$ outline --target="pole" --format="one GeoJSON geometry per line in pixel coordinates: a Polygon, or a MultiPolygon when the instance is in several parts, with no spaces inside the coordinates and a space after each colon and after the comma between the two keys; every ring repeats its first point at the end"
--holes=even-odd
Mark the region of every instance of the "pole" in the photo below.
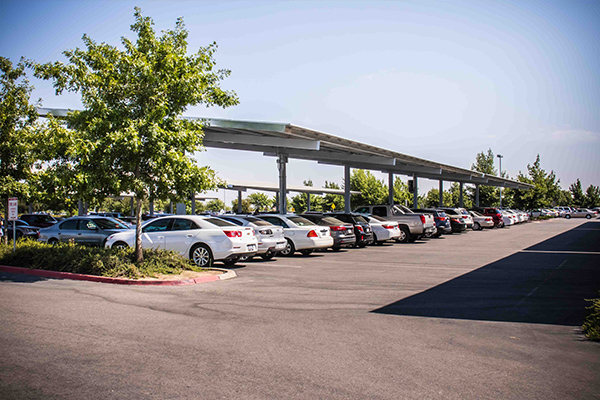
{"type": "MultiPolygon", "coordinates": [[[[501,178],[502,176],[502,172],[501,161],[503,157],[503,155],[499,154],[497,156],[499,159],[499,168],[500,170],[499,174],[501,178]]],[[[499,207],[502,208],[502,187],[499,187],[499,197],[500,195],[499,203],[499,207]]]]}
{"type": "Polygon", "coordinates": [[[388,174],[388,204],[393,206],[394,202],[394,175],[391,171],[388,174]]]}
{"type": "Polygon", "coordinates": [[[413,189],[414,187],[413,196],[413,208],[418,208],[418,188],[417,175],[415,174],[413,174],[413,189]]]}
{"type": "Polygon", "coordinates": [[[439,180],[439,207],[443,207],[443,180],[439,180]]]}
{"type": "Polygon", "coordinates": [[[351,208],[351,203],[350,205],[351,200],[350,189],[350,178],[351,180],[350,173],[350,166],[346,165],[344,167],[344,200],[345,204],[344,205],[344,209],[345,213],[349,213],[351,208]]]}

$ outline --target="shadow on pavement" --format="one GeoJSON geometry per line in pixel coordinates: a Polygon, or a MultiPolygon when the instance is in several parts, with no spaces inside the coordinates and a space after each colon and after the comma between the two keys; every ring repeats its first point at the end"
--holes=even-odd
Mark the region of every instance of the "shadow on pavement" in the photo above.
{"type": "Polygon", "coordinates": [[[39,276],[23,274],[19,274],[0,271],[0,282],[6,282],[27,283],[31,283],[49,280],[53,278],[48,278],[39,276]]]}
{"type": "Polygon", "coordinates": [[[425,291],[372,311],[376,313],[440,318],[532,323],[580,326],[586,314],[585,308],[590,305],[585,299],[598,297],[598,287],[600,283],[600,223],[589,222],[507,257],[425,291]]]}

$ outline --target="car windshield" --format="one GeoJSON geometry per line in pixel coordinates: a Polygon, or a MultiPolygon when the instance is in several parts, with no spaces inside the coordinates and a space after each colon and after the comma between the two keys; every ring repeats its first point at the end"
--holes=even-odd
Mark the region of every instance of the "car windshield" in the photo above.
{"type": "Polygon", "coordinates": [[[392,208],[393,214],[393,215],[398,216],[406,214],[403,210],[397,207],[399,206],[395,206],[392,208]]]}
{"type": "Polygon", "coordinates": [[[236,226],[236,225],[228,221],[218,218],[207,218],[204,220],[213,224],[221,227],[225,227],[236,226]]]}
{"type": "Polygon", "coordinates": [[[344,222],[336,218],[332,217],[323,217],[320,221],[329,226],[339,226],[344,225],[344,222]]]}
{"type": "Polygon", "coordinates": [[[273,225],[271,223],[260,219],[255,217],[243,217],[245,220],[258,226],[269,226],[273,225]]]}
{"type": "Polygon", "coordinates": [[[37,214],[39,215],[36,215],[39,221],[44,222],[57,222],[57,220],[53,217],[49,215],[41,214],[37,214]]]}
{"type": "Polygon", "coordinates": [[[368,222],[364,217],[357,215],[354,216],[354,217],[356,221],[363,223],[368,223],[368,222]]]}
{"type": "Polygon", "coordinates": [[[91,220],[96,224],[96,225],[102,229],[128,229],[130,228],[126,225],[114,219],[110,218],[102,219],[104,218],[99,218],[91,220]]]}
{"type": "Polygon", "coordinates": [[[476,211],[471,211],[472,214],[479,217],[483,217],[483,215],[476,211]]]}
{"type": "Polygon", "coordinates": [[[291,216],[287,218],[294,223],[299,226],[308,226],[317,225],[305,218],[297,216],[291,216]]]}
{"type": "Polygon", "coordinates": [[[414,214],[414,212],[408,208],[404,206],[400,205],[397,205],[399,206],[395,206],[401,209],[405,214],[414,214]]]}
{"type": "Polygon", "coordinates": [[[381,217],[373,215],[371,215],[370,218],[374,218],[372,219],[382,222],[387,222],[387,220],[381,217]]]}

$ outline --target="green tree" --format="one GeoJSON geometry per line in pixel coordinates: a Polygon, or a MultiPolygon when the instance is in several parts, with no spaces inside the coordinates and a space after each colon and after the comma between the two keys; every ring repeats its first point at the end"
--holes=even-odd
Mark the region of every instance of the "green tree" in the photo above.
{"type": "Polygon", "coordinates": [[[404,205],[407,200],[408,204],[412,204],[413,199],[413,195],[408,190],[408,185],[402,181],[399,177],[395,177],[394,182],[394,203],[404,205]]]}
{"type": "MultiPolygon", "coordinates": [[[[247,198],[243,198],[241,203],[242,205],[242,213],[244,213],[248,214],[252,212],[252,205],[249,199],[247,198]]],[[[232,205],[231,210],[236,213],[238,212],[238,199],[236,198],[232,201],[232,205]]]]}
{"type": "MultiPolygon", "coordinates": [[[[18,197],[21,203],[30,197],[30,188],[27,181],[32,178],[34,164],[37,160],[36,143],[40,143],[35,136],[40,132],[41,127],[37,122],[37,111],[35,106],[29,103],[33,88],[29,83],[24,72],[25,64],[21,60],[15,67],[9,59],[0,56],[0,194],[1,202],[5,212],[8,210],[8,197],[18,197]]],[[[7,235],[3,239],[7,241],[7,235]]]]}
{"type": "Polygon", "coordinates": [[[591,185],[586,189],[585,200],[585,206],[589,208],[594,208],[592,207],[600,206],[600,186],[597,186],[591,185]]]}
{"type": "Polygon", "coordinates": [[[517,181],[535,185],[532,189],[527,190],[513,189],[509,191],[512,195],[513,206],[520,209],[524,209],[528,210],[550,206],[557,203],[560,197],[561,189],[559,184],[560,180],[556,179],[554,172],[547,173],[541,166],[539,153],[534,163],[527,165],[527,175],[520,172],[517,177],[517,181]]]}
{"type": "Polygon", "coordinates": [[[259,192],[248,194],[247,198],[252,206],[253,206],[255,210],[261,211],[270,210],[273,206],[275,200],[267,195],[259,192]]]}
{"type": "Polygon", "coordinates": [[[223,211],[227,211],[226,205],[225,204],[222,200],[218,199],[214,199],[207,202],[206,205],[205,209],[208,211],[217,212],[223,211]]]}
{"type": "Polygon", "coordinates": [[[353,195],[351,197],[352,208],[362,205],[369,205],[386,204],[388,197],[388,191],[383,181],[377,179],[371,172],[360,169],[354,169],[350,178],[351,191],[361,191],[361,194],[353,195]]]}
{"type": "MultiPolygon", "coordinates": [[[[314,194],[304,193],[299,193],[299,194],[291,198],[291,203],[290,203],[293,208],[295,213],[302,213],[308,210],[308,205],[307,198],[311,199],[310,200],[311,211],[322,211],[322,206],[323,200],[321,197],[314,194]]],[[[304,186],[312,187],[313,185],[312,180],[308,180],[303,182],[304,186]]]]}
{"type": "MultiPolygon", "coordinates": [[[[491,175],[497,176],[497,171],[494,165],[494,154],[491,149],[488,149],[487,153],[481,152],[476,155],[476,160],[474,164],[472,164],[471,170],[480,172],[491,175]]],[[[486,206],[490,207],[499,205],[499,189],[496,187],[484,185],[479,185],[479,204],[482,206],[486,206]]],[[[469,187],[465,190],[469,199],[472,204],[476,204],[476,188],[472,187],[469,187]]],[[[505,202],[503,199],[503,205],[505,202]]]]}
{"type": "Polygon", "coordinates": [[[557,205],[564,206],[569,206],[573,204],[573,198],[570,191],[561,189],[559,195],[557,205]]]}
{"type": "MultiPolygon", "coordinates": [[[[423,203],[426,208],[435,208],[439,207],[439,190],[432,187],[428,192],[424,199],[423,198],[423,203]]],[[[444,205],[449,207],[452,202],[452,194],[448,191],[443,191],[443,199],[444,205]]]]}
{"type": "Polygon", "coordinates": [[[33,64],[36,76],[45,79],[53,79],[57,95],[66,90],[80,93],[85,110],[71,112],[66,119],[73,145],[63,156],[62,165],[69,165],[77,194],[96,197],[130,191],[136,195],[136,261],[142,261],[141,236],[142,201],[159,199],[182,200],[194,193],[216,188],[216,175],[210,168],[197,166],[195,159],[188,155],[202,149],[202,121],[180,118],[188,107],[200,104],[228,107],[239,103],[235,93],[223,91],[218,83],[230,74],[230,70],[215,70],[214,54],[218,46],[214,43],[191,55],[187,54],[187,32],[182,18],[178,19],[173,30],[164,31],[160,37],[156,36],[151,18],[142,16],[141,10],[136,6],[131,30],[137,34],[136,43],[125,37],[121,40],[124,50],[105,43],[98,44],[86,35],[82,36],[86,50],[77,49],[63,52],[68,59],[68,64],[61,63],[33,64]]]}
{"type": "MultiPolygon", "coordinates": [[[[322,209],[324,211],[337,211],[344,210],[344,206],[345,204],[343,195],[333,194],[328,193],[323,196],[322,209]]],[[[340,190],[341,189],[340,185],[336,184],[335,182],[331,182],[325,181],[324,188],[340,190]]]]}
{"type": "Polygon", "coordinates": [[[574,183],[570,185],[569,190],[572,196],[573,201],[573,205],[577,207],[583,207],[585,203],[585,195],[582,189],[581,181],[578,178],[577,181],[574,183]]]}

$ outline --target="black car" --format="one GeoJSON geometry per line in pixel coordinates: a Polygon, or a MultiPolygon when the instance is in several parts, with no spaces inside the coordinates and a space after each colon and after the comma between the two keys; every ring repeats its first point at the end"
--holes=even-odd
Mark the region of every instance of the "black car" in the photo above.
{"type": "Polygon", "coordinates": [[[9,239],[13,237],[13,231],[16,231],[15,233],[16,239],[25,238],[30,238],[35,239],[39,238],[39,234],[40,228],[38,227],[31,226],[26,222],[22,220],[18,220],[14,221],[5,221],[6,233],[9,239]],[[16,225],[16,230],[12,227],[14,222],[16,225]]]}
{"type": "Polygon", "coordinates": [[[55,218],[48,214],[22,214],[19,219],[26,222],[31,226],[33,226],[41,228],[45,228],[50,227],[54,225],[58,222],[55,218]]]}
{"type": "Polygon", "coordinates": [[[456,211],[453,209],[449,208],[443,210],[450,219],[451,229],[452,227],[452,233],[461,232],[466,231],[467,227],[466,223],[463,221],[462,214],[460,214],[456,211]]]}
{"type": "Polygon", "coordinates": [[[339,219],[332,216],[325,215],[322,213],[308,212],[300,215],[305,218],[318,225],[327,226],[330,228],[332,238],[334,239],[334,244],[332,247],[332,251],[339,251],[341,247],[354,246],[356,242],[356,237],[353,224],[343,222],[339,219]]]}
{"type": "Polygon", "coordinates": [[[364,247],[369,244],[373,243],[374,237],[371,226],[365,218],[359,214],[355,213],[350,213],[335,212],[323,214],[325,215],[333,217],[343,222],[354,225],[354,231],[356,238],[356,242],[355,246],[360,247],[364,247]]]}
{"type": "Polygon", "coordinates": [[[443,234],[447,234],[452,233],[451,219],[447,215],[444,211],[436,209],[413,209],[413,211],[420,213],[425,213],[432,214],[436,225],[437,231],[432,237],[439,237],[443,234]]]}

